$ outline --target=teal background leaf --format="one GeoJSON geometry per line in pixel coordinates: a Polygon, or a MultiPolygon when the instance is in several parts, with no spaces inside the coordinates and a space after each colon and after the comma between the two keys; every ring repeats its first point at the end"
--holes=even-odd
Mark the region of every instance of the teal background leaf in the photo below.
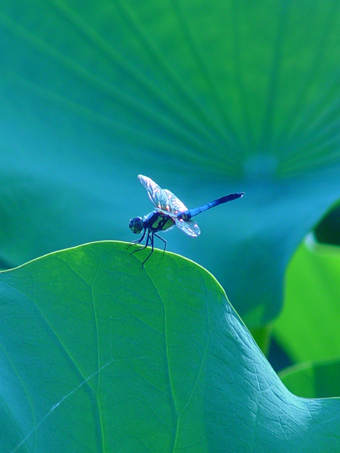
{"type": "Polygon", "coordinates": [[[135,177],[141,172],[173,192],[191,208],[231,192],[244,191],[246,197],[232,204],[214,209],[199,219],[202,235],[195,241],[178,232],[168,233],[168,249],[193,259],[210,270],[227,290],[232,303],[249,326],[261,327],[280,313],[283,300],[284,272],[292,255],[305,236],[340,197],[339,110],[340,95],[338,53],[339,46],[340,6],[332,0],[318,0],[312,3],[275,0],[236,3],[232,1],[200,2],[174,0],[161,2],[114,1],[84,2],[79,1],[3,0],[0,9],[0,37],[2,44],[0,95],[1,148],[0,221],[1,261],[10,267],[52,251],[90,241],[111,239],[132,240],[127,225],[131,216],[148,214],[152,207],[135,177]]]}
{"type": "Polygon", "coordinates": [[[338,399],[310,400],[294,396],[283,385],[255,343],[246,327],[228,302],[224,291],[212,275],[199,266],[174,254],[155,253],[149,268],[141,268],[142,252],[131,254],[126,243],[99,242],[51,254],[14,269],[0,273],[0,342],[1,378],[0,393],[1,446],[4,452],[89,451],[156,451],[237,452],[241,451],[302,452],[337,451],[340,446],[340,415],[338,399]]]}

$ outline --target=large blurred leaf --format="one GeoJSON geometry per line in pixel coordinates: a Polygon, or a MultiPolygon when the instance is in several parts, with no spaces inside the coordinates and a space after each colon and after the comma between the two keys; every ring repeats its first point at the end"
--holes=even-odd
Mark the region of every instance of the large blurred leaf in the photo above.
{"type": "Polygon", "coordinates": [[[310,236],[298,249],[287,269],[285,304],[282,314],[275,324],[274,333],[279,342],[282,346],[296,362],[312,361],[338,358],[340,354],[340,321],[339,317],[340,303],[340,247],[322,245],[315,243],[310,236]]]}
{"type": "Polygon", "coordinates": [[[1,367],[0,445],[3,452],[91,451],[130,452],[264,452],[304,452],[337,451],[340,447],[340,400],[307,400],[296,397],[287,391],[228,302],[223,290],[214,278],[202,268],[176,255],[155,252],[147,268],[141,268],[141,261],[146,251],[131,255],[124,244],[102,242],[52,254],[0,275],[0,353],[1,367]]]}
{"type": "Polygon", "coordinates": [[[196,241],[174,232],[169,248],[193,258],[214,272],[229,292],[232,301],[249,325],[261,325],[277,315],[281,307],[284,270],[294,250],[305,235],[340,196],[339,153],[340,110],[339,53],[340,3],[329,0],[304,1],[266,0],[254,2],[173,0],[140,2],[135,0],[119,1],[2,0],[0,10],[1,73],[0,90],[1,153],[0,218],[1,258],[12,265],[60,248],[96,239],[131,238],[126,224],[130,217],[147,213],[152,208],[135,178],[137,173],[145,174],[175,192],[190,208],[232,191],[246,191],[246,197],[238,202],[209,212],[201,217],[202,236],[196,241]]]}
{"type": "Polygon", "coordinates": [[[340,359],[320,362],[308,362],[294,366],[285,370],[280,374],[280,378],[288,389],[295,394],[305,398],[317,398],[334,397],[340,395],[340,359]]]}

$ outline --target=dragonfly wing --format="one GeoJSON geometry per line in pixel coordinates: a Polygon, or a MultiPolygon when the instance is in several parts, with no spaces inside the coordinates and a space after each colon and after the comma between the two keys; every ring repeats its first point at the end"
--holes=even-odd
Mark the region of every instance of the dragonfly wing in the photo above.
{"type": "Polygon", "coordinates": [[[154,206],[159,207],[158,205],[158,201],[161,197],[161,195],[162,189],[151,179],[147,177],[142,175],[138,175],[139,180],[143,186],[147,191],[148,195],[154,206]]]}
{"type": "Polygon", "coordinates": [[[166,216],[173,218],[178,228],[179,228],[188,235],[192,237],[196,237],[200,235],[201,231],[196,222],[192,220],[186,220],[177,217],[177,214],[188,211],[188,208],[170,191],[166,189],[162,189],[151,179],[142,175],[138,175],[138,179],[146,190],[150,199],[156,208],[158,212],[166,216]]]}
{"type": "Polygon", "coordinates": [[[176,215],[180,212],[187,211],[187,207],[170,191],[166,189],[161,189],[154,181],[147,177],[139,174],[138,178],[141,183],[148,193],[149,198],[157,209],[166,213],[172,213],[176,215]]]}
{"type": "Polygon", "coordinates": [[[180,212],[182,212],[188,210],[188,209],[179,198],[175,196],[172,192],[166,189],[162,191],[165,192],[168,202],[168,203],[165,210],[166,210],[175,214],[176,215],[180,212]]]}
{"type": "Polygon", "coordinates": [[[192,237],[196,237],[200,235],[201,231],[196,222],[192,220],[186,220],[186,221],[180,218],[175,218],[176,226],[182,230],[183,232],[192,237]]]}
{"type": "Polygon", "coordinates": [[[156,211],[165,216],[173,218],[174,220],[174,222],[177,216],[176,214],[171,212],[167,211],[157,208],[156,207],[156,211]]]}

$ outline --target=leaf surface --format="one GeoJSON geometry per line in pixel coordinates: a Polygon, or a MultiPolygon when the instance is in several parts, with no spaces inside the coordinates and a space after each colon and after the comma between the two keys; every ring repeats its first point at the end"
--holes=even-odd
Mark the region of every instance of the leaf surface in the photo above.
{"type": "Polygon", "coordinates": [[[223,290],[212,275],[196,264],[173,254],[155,252],[148,266],[141,267],[142,252],[132,254],[125,243],[100,242],[54,253],[0,274],[0,324],[1,396],[0,415],[1,425],[7,428],[0,431],[2,450],[8,452],[84,451],[193,452],[248,452],[304,452],[335,451],[340,448],[340,403],[339,399],[311,400],[299,398],[287,391],[256,345],[247,329],[229,303],[223,290]]]}

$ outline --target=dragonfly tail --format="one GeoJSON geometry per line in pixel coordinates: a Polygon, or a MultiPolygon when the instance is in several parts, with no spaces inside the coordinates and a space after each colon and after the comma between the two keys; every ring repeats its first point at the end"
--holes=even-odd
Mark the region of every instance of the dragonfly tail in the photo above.
{"type": "Polygon", "coordinates": [[[221,199],[215,200],[217,202],[216,205],[227,202],[232,201],[238,198],[242,198],[244,194],[244,192],[240,192],[242,193],[233,193],[226,196],[219,198],[221,199]]]}
{"type": "Polygon", "coordinates": [[[242,193],[233,193],[215,200],[204,205],[194,209],[188,210],[179,214],[177,218],[181,218],[184,220],[189,220],[193,217],[220,204],[235,200],[235,199],[243,197],[244,193],[245,192],[240,192],[242,193]]]}

